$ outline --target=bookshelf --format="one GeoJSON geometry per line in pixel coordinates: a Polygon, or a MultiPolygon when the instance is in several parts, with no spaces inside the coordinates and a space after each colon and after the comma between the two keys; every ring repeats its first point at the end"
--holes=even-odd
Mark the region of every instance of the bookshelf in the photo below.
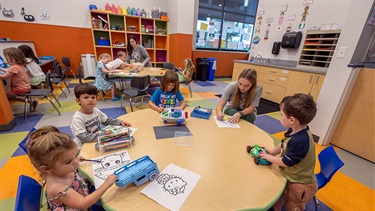
{"type": "Polygon", "coordinates": [[[306,38],[303,47],[301,55],[299,61],[299,65],[314,66],[319,67],[328,68],[332,59],[341,31],[342,30],[308,30],[306,34],[306,38]]]}
{"type": "Polygon", "coordinates": [[[130,35],[134,36],[137,40],[138,44],[141,44],[147,51],[150,57],[150,61],[153,67],[162,67],[164,62],[168,62],[169,56],[168,57],[169,45],[169,21],[165,20],[135,16],[110,13],[101,11],[90,11],[91,24],[93,44],[94,46],[96,61],[101,53],[107,53],[115,59],[118,51],[126,51],[127,40],[130,35]]]}

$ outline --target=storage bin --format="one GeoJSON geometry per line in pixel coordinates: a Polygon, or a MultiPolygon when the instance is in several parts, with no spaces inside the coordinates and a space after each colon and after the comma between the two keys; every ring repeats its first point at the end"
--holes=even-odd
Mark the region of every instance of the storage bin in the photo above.
{"type": "Polygon", "coordinates": [[[103,46],[110,46],[110,41],[106,39],[107,40],[102,39],[98,39],[98,43],[97,41],[98,45],[103,46]]]}

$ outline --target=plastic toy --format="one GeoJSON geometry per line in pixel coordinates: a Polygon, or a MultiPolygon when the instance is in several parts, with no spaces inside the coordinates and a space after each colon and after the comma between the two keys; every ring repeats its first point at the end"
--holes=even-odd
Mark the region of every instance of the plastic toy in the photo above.
{"type": "Polygon", "coordinates": [[[165,124],[166,124],[170,122],[176,122],[179,127],[181,124],[181,123],[185,122],[185,119],[188,118],[188,112],[185,112],[180,109],[171,108],[167,108],[161,113],[161,117],[165,124]]]}
{"type": "Polygon", "coordinates": [[[271,165],[272,163],[262,158],[259,158],[259,155],[261,152],[266,153],[266,151],[264,147],[260,147],[257,145],[253,145],[255,146],[247,146],[246,151],[248,153],[254,157],[254,163],[257,165],[271,165]]]}
{"type": "Polygon", "coordinates": [[[193,117],[199,118],[206,119],[208,120],[210,117],[212,110],[212,109],[207,108],[203,108],[199,106],[198,106],[196,107],[195,107],[193,111],[192,111],[190,116],[193,117]]]}
{"type": "Polygon", "coordinates": [[[115,175],[118,176],[118,180],[116,181],[116,185],[119,187],[124,187],[133,182],[135,183],[135,185],[139,187],[145,183],[150,180],[151,181],[156,179],[159,173],[158,169],[157,164],[152,161],[149,156],[144,156],[125,165],[114,172],[115,175]]]}

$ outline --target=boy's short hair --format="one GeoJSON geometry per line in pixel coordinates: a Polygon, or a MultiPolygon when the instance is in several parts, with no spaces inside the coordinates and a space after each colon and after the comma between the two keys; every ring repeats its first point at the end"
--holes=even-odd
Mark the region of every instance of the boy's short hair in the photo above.
{"type": "Polygon", "coordinates": [[[288,96],[284,97],[280,104],[282,109],[284,113],[287,117],[293,116],[295,118],[299,121],[301,125],[306,125],[311,122],[314,118],[316,114],[317,110],[316,104],[314,101],[312,96],[307,94],[306,94],[299,93],[292,96],[288,96]]]}
{"type": "Polygon", "coordinates": [[[117,58],[122,57],[120,56],[124,56],[127,54],[123,51],[119,51],[117,54],[117,58]]]}
{"type": "Polygon", "coordinates": [[[98,96],[98,91],[96,87],[94,85],[86,83],[82,83],[77,85],[74,90],[74,93],[77,99],[83,94],[95,95],[98,96]]]}

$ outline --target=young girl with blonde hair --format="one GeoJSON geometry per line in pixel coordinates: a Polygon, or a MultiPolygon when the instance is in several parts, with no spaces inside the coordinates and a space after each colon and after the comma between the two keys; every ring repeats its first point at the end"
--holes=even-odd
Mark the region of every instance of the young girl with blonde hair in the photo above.
{"type": "Polygon", "coordinates": [[[217,119],[221,120],[224,118],[224,114],[231,116],[228,121],[231,123],[237,123],[241,118],[251,123],[254,123],[256,116],[256,107],[258,107],[262,92],[262,87],[257,85],[257,74],[256,70],[252,69],[246,69],[241,72],[237,81],[229,83],[225,89],[221,98],[216,108],[217,119]]]}
{"type": "Polygon", "coordinates": [[[46,126],[32,132],[27,142],[28,150],[28,155],[33,165],[41,174],[42,178],[45,182],[46,186],[46,195],[48,206],[48,210],[86,210],[96,203],[105,192],[114,184],[118,177],[112,174],[108,176],[103,184],[90,195],[88,185],[85,181],[84,177],[77,171],[78,165],[80,161],[85,160],[80,156],[78,154],[78,149],[76,145],[69,135],[58,131],[58,129],[52,126],[46,126]]]}
{"type": "Polygon", "coordinates": [[[152,96],[148,104],[150,108],[160,113],[165,109],[163,108],[173,108],[177,105],[176,104],[178,100],[181,104],[179,108],[179,109],[183,109],[186,107],[186,103],[179,89],[179,82],[178,77],[176,72],[172,70],[167,70],[164,75],[162,79],[160,88],[157,89],[152,96]]]}
{"type": "Polygon", "coordinates": [[[111,70],[107,69],[106,64],[111,60],[111,56],[109,54],[105,53],[99,56],[99,60],[97,64],[97,70],[96,77],[94,82],[94,86],[98,88],[99,90],[104,91],[111,89],[111,93],[112,97],[111,101],[117,101],[121,99],[121,95],[116,95],[116,86],[115,82],[106,79],[106,75],[109,75],[110,73],[114,73],[118,72],[115,70],[111,70]]]}
{"type": "Polygon", "coordinates": [[[194,65],[191,59],[190,58],[186,58],[183,63],[184,63],[184,70],[180,70],[177,72],[180,84],[182,82],[189,81],[193,78],[192,77],[194,70],[194,65]]]}

